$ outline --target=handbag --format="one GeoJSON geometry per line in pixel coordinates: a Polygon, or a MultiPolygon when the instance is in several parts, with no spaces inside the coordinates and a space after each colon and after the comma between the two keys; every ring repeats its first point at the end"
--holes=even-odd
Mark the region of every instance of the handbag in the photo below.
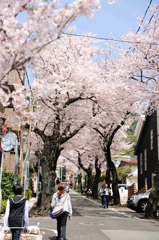
{"type": "Polygon", "coordinates": [[[55,218],[59,216],[63,213],[64,209],[63,211],[63,203],[58,203],[53,209],[52,214],[53,214],[55,218]]]}
{"type": "Polygon", "coordinates": [[[50,217],[53,219],[55,219],[59,216],[64,212],[63,207],[65,201],[66,201],[67,195],[66,196],[64,202],[58,202],[50,213],[50,217]]]}
{"type": "Polygon", "coordinates": [[[51,219],[55,219],[57,218],[53,215],[52,211],[52,207],[50,210],[50,214],[49,214],[51,218],[51,219]]]}

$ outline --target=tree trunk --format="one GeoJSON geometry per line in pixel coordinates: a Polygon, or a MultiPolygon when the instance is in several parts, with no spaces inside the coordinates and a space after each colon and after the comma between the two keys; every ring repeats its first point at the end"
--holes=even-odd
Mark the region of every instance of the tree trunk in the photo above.
{"type": "Polygon", "coordinates": [[[116,205],[120,204],[120,198],[118,186],[118,178],[116,168],[113,162],[111,160],[110,166],[111,165],[112,182],[112,188],[113,194],[114,204],[116,205]]]}
{"type": "Polygon", "coordinates": [[[151,192],[149,196],[149,197],[145,213],[145,218],[157,218],[157,204],[158,200],[155,193],[153,192],[151,192]]]}
{"type": "Polygon", "coordinates": [[[87,170],[87,178],[88,176],[87,183],[87,190],[90,189],[92,190],[92,171],[93,167],[92,164],[90,164],[87,170]]]}
{"type": "Polygon", "coordinates": [[[101,166],[102,165],[98,164],[98,159],[96,156],[95,163],[95,168],[96,172],[93,183],[92,194],[93,198],[96,199],[98,198],[98,186],[99,180],[101,173],[101,166]]]}
{"type": "MultiPolygon", "coordinates": [[[[60,132],[61,118],[59,109],[57,106],[56,118],[54,122],[54,126],[53,126],[51,135],[47,135],[46,136],[45,131],[49,123],[46,123],[46,124],[43,130],[40,129],[36,127],[34,128],[34,132],[40,136],[44,144],[43,151],[42,149],[40,164],[42,168],[42,189],[41,194],[40,194],[38,203],[39,207],[39,211],[42,211],[44,214],[44,211],[48,211],[50,207],[51,199],[52,196],[55,191],[55,187],[56,169],[58,157],[60,156],[60,153],[63,149],[62,145],[70,139],[74,137],[85,125],[84,123],[80,125],[77,129],[74,129],[71,133],[70,129],[70,125],[67,125],[62,134],[60,132]]],[[[70,104],[82,98],[74,98],[73,100],[69,99],[66,103],[65,108],[70,104]]],[[[44,100],[43,103],[45,104],[44,100]]],[[[58,107],[58,102],[57,105],[58,107]]]]}
{"type": "Polygon", "coordinates": [[[42,189],[41,194],[42,192],[41,205],[42,212],[44,209],[44,211],[48,209],[49,209],[53,193],[55,192],[55,182],[56,174],[54,170],[50,169],[49,165],[45,164],[42,167],[42,189]]]}
{"type": "Polygon", "coordinates": [[[93,183],[92,194],[92,195],[94,199],[98,199],[98,186],[99,182],[100,174],[98,174],[96,173],[93,183]]]}
{"type": "Polygon", "coordinates": [[[157,205],[159,201],[159,166],[158,166],[155,177],[154,178],[154,185],[152,191],[150,193],[146,209],[145,214],[145,218],[157,218],[157,205]]]}
{"type": "Polygon", "coordinates": [[[86,185],[87,190],[86,190],[87,192],[89,188],[90,189],[92,190],[92,172],[93,168],[92,164],[89,164],[89,166],[87,169],[82,163],[81,159],[81,155],[78,151],[78,163],[80,168],[82,168],[85,173],[86,171],[87,177],[87,187],[86,185]]]}
{"type": "Polygon", "coordinates": [[[120,204],[120,198],[118,186],[118,178],[116,168],[114,164],[111,159],[110,148],[111,147],[107,146],[107,150],[105,151],[105,155],[107,163],[106,178],[106,184],[107,182],[108,186],[110,186],[110,182],[112,182],[112,186],[113,196],[114,204],[116,205],[120,204]],[[110,179],[111,178],[113,179],[110,179]]]}
{"type": "Polygon", "coordinates": [[[38,213],[40,213],[44,214],[44,213],[48,214],[48,210],[50,209],[51,199],[52,201],[52,196],[55,191],[55,187],[56,171],[56,167],[58,158],[60,154],[60,150],[54,146],[54,149],[52,149],[49,145],[49,148],[47,143],[44,147],[43,151],[41,155],[41,159],[40,159],[42,170],[42,187],[41,192],[39,196],[38,204],[39,210],[38,208],[38,213]]]}
{"type": "Polygon", "coordinates": [[[78,177],[78,191],[81,191],[82,185],[82,174],[80,174],[82,173],[78,174],[77,179],[78,177]]]}

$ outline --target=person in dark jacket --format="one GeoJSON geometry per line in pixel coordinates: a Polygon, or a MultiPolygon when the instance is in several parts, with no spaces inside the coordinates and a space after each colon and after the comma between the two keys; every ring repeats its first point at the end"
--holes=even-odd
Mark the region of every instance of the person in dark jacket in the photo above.
{"type": "Polygon", "coordinates": [[[4,233],[7,234],[9,230],[11,230],[12,236],[12,240],[19,240],[21,235],[22,229],[25,229],[25,232],[27,232],[27,228],[29,224],[28,209],[28,202],[25,197],[22,196],[22,186],[18,184],[15,184],[13,187],[13,191],[15,195],[14,197],[7,200],[7,204],[4,219],[4,233]]]}

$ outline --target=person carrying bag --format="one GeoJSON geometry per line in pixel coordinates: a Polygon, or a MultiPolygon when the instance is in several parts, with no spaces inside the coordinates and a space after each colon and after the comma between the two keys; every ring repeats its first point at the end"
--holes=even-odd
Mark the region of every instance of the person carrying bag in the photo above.
{"type": "Polygon", "coordinates": [[[67,193],[64,195],[66,195],[63,203],[63,200],[62,202],[63,199],[59,199],[59,201],[57,201],[56,205],[52,208],[51,206],[50,217],[53,219],[55,219],[59,216],[64,212],[64,204],[66,200],[67,198],[67,193]]]}
{"type": "Polygon", "coordinates": [[[65,184],[61,183],[59,183],[57,188],[57,192],[53,194],[51,205],[52,210],[52,214],[57,221],[57,228],[58,236],[58,240],[66,240],[66,230],[67,218],[68,216],[70,220],[72,217],[72,207],[71,203],[70,196],[69,194],[65,192],[65,184]]]}

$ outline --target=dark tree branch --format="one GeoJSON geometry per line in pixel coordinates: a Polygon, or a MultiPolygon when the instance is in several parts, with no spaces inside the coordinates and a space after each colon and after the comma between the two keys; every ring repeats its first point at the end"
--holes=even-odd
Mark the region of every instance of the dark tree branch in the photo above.
{"type": "Polygon", "coordinates": [[[78,154],[78,163],[80,167],[81,168],[83,168],[81,169],[87,173],[88,173],[88,169],[82,164],[81,158],[81,155],[77,150],[78,154]]]}
{"type": "Polygon", "coordinates": [[[70,133],[66,136],[61,136],[60,139],[60,144],[64,144],[66,142],[78,133],[85,125],[85,123],[83,123],[79,128],[70,133]]]}

